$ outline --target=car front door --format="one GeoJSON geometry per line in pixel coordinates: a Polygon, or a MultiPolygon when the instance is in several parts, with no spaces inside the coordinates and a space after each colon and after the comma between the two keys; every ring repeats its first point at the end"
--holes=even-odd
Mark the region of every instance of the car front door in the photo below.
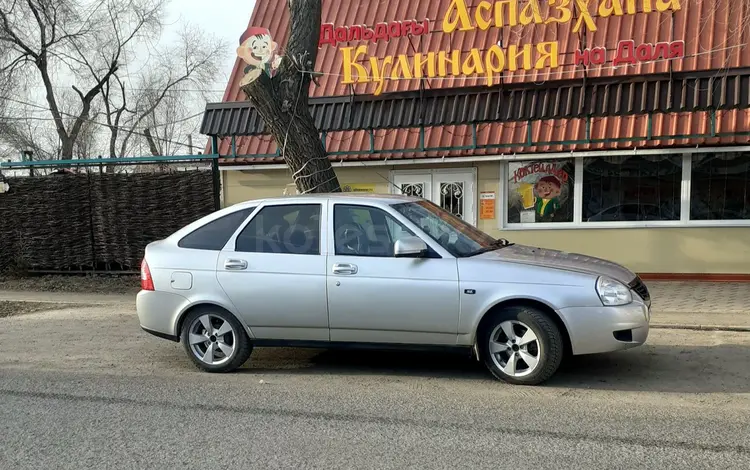
{"type": "Polygon", "coordinates": [[[217,266],[217,275],[219,283],[258,339],[306,340],[325,341],[329,340],[326,289],[326,257],[321,248],[325,246],[325,237],[321,235],[321,225],[325,219],[327,207],[319,203],[265,205],[260,208],[244,227],[219,255],[217,266]]]}
{"type": "Polygon", "coordinates": [[[458,276],[456,259],[451,257],[442,258],[432,248],[424,258],[394,258],[394,243],[401,238],[415,235],[408,227],[387,211],[373,206],[347,204],[329,201],[330,221],[329,254],[327,264],[328,302],[331,341],[350,342],[452,345],[456,344],[459,309],[458,276]]]}

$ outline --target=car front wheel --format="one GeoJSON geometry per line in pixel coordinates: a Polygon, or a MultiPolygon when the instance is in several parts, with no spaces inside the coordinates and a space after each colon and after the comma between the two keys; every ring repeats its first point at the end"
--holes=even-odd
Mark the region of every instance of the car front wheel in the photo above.
{"type": "Polygon", "coordinates": [[[240,322],[231,314],[223,309],[207,307],[197,309],[190,313],[183,323],[181,335],[181,341],[188,355],[197,367],[207,372],[229,372],[241,367],[247,360],[253,350],[249,339],[240,322]]]}
{"type": "Polygon", "coordinates": [[[554,321],[546,313],[531,307],[514,306],[493,313],[480,332],[478,339],[481,357],[486,366],[495,377],[508,383],[522,385],[537,385],[549,379],[558,370],[563,357],[564,345],[561,333],[554,321]]]}

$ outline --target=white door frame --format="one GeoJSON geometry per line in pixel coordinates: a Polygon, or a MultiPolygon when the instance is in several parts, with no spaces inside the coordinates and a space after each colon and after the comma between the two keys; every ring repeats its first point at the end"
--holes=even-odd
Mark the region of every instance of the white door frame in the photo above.
{"type": "Polygon", "coordinates": [[[439,205],[439,201],[435,197],[436,186],[434,182],[435,176],[446,175],[459,175],[466,178],[469,184],[468,192],[470,196],[466,201],[464,220],[471,224],[476,226],[477,222],[478,193],[477,188],[477,167],[461,168],[421,169],[397,170],[391,170],[389,176],[391,182],[390,191],[393,194],[398,194],[398,184],[394,181],[400,177],[406,177],[413,176],[414,183],[425,181],[425,193],[424,198],[429,200],[439,205]]]}

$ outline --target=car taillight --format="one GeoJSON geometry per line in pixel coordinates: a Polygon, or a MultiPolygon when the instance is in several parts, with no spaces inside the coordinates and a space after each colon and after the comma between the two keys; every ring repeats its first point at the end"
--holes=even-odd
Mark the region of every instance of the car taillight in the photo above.
{"type": "Polygon", "coordinates": [[[148,291],[153,291],[155,290],[152,277],[151,276],[150,270],[146,261],[144,258],[141,264],[141,289],[148,291]]]}

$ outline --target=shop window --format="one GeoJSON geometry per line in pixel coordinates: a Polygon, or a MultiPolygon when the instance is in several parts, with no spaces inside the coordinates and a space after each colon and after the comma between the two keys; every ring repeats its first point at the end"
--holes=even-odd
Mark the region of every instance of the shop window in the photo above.
{"type": "Polygon", "coordinates": [[[712,153],[692,155],[690,217],[693,220],[750,220],[750,155],[741,153],[712,153]]]}
{"type": "Polygon", "coordinates": [[[573,158],[561,160],[548,160],[513,162],[508,163],[508,224],[573,222],[574,204],[574,171],[575,167],[573,158]]]}
{"type": "Polygon", "coordinates": [[[643,156],[610,156],[583,159],[582,192],[582,222],[588,222],[680,221],[682,169],[682,155],[645,155],[643,156]]]}

